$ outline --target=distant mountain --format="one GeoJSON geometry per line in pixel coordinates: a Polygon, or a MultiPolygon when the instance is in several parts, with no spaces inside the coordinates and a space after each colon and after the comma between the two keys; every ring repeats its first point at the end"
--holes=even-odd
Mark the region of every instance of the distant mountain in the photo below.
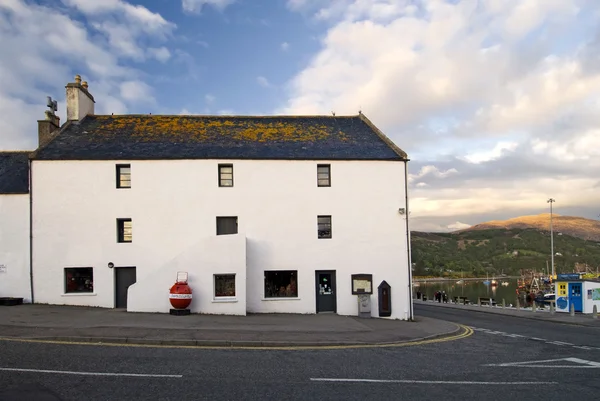
{"type": "MultiPolygon", "coordinates": [[[[553,213],[553,229],[556,234],[560,233],[587,240],[600,242],[600,221],[588,219],[580,217],[567,216],[563,216],[553,213]]],[[[469,228],[456,231],[453,233],[462,233],[471,231],[495,229],[535,229],[541,231],[550,231],[550,213],[538,214],[540,215],[524,216],[518,217],[502,221],[496,220],[478,224],[469,228]]]]}
{"type": "MultiPolygon", "coordinates": [[[[512,219],[506,222],[492,222],[478,225],[469,229],[451,233],[437,233],[411,232],[412,259],[415,276],[451,277],[474,276],[478,277],[527,274],[532,271],[543,272],[550,268],[551,257],[550,236],[543,223],[543,216],[530,216],[534,218],[524,218],[512,219]],[[488,224],[499,224],[501,227],[485,228],[488,224]],[[533,225],[539,223],[541,228],[531,228],[527,223],[533,225]],[[503,224],[510,225],[506,229],[503,224]]],[[[576,271],[594,273],[600,268],[600,241],[588,240],[567,234],[567,230],[578,233],[581,237],[594,237],[595,230],[586,227],[591,220],[561,217],[559,228],[554,237],[555,266],[557,274],[576,271]]]]}

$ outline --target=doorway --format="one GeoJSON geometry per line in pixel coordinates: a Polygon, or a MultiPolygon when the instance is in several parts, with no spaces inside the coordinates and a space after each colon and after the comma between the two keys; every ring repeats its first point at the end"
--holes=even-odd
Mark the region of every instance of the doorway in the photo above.
{"type": "Polygon", "coordinates": [[[316,309],[317,313],[327,312],[331,312],[335,313],[337,305],[336,298],[336,275],[334,270],[327,271],[315,271],[316,295],[316,309]]]}
{"type": "Polygon", "coordinates": [[[582,283],[569,283],[569,303],[574,305],[574,312],[582,312],[583,303],[582,298],[582,283]]]}
{"type": "Polygon", "coordinates": [[[128,290],[129,286],[136,282],[136,267],[115,267],[115,308],[127,308],[127,298],[128,290]]]}

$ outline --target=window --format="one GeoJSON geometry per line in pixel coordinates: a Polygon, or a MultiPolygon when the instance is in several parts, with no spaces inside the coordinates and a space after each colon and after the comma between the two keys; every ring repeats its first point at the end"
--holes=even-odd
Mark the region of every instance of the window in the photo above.
{"type": "Polygon", "coordinates": [[[321,164],[317,166],[317,172],[318,186],[321,187],[330,187],[331,185],[331,166],[328,164],[321,164]]]}
{"type": "Polygon", "coordinates": [[[219,174],[219,186],[222,187],[233,187],[233,165],[231,164],[219,164],[218,168],[219,174]]]}
{"type": "Polygon", "coordinates": [[[130,164],[120,164],[116,166],[116,180],[117,188],[131,188],[131,169],[130,164]]]}
{"type": "Polygon", "coordinates": [[[65,268],[65,293],[93,293],[93,268],[65,268]]]}
{"type": "Polygon", "coordinates": [[[233,216],[229,217],[217,217],[217,235],[221,235],[236,234],[238,233],[238,227],[237,216],[233,216]]]}
{"type": "Polygon", "coordinates": [[[264,279],[265,285],[265,298],[273,298],[298,297],[297,284],[297,271],[265,271],[264,279]]]}
{"type": "Polygon", "coordinates": [[[119,243],[127,243],[132,242],[132,219],[117,219],[117,239],[119,243]]]}
{"type": "Polygon", "coordinates": [[[332,238],[332,227],[331,216],[318,216],[318,238],[321,239],[332,238]]]}
{"type": "Polygon", "coordinates": [[[235,286],[235,274],[224,274],[222,275],[214,275],[214,286],[215,290],[214,294],[215,298],[224,297],[236,297],[235,286]]]}

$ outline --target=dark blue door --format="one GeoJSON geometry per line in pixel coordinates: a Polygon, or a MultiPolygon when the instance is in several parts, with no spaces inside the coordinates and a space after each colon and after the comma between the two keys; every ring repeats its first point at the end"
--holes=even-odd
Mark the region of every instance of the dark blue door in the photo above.
{"type": "MultiPolygon", "coordinates": [[[[569,303],[573,305],[575,312],[582,312],[582,283],[569,283],[569,303]]],[[[570,305],[569,308],[570,311],[570,305]]]]}

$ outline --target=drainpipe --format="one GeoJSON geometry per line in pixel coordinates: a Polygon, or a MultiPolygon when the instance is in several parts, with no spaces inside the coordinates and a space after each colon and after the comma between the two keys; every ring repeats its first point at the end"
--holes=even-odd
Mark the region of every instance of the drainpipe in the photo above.
{"type": "Polygon", "coordinates": [[[33,274],[33,217],[32,202],[33,198],[32,181],[32,160],[29,160],[29,250],[30,264],[29,268],[30,272],[30,281],[31,299],[31,303],[34,304],[34,297],[33,274]]]}
{"type": "Polygon", "coordinates": [[[413,311],[412,288],[412,264],[410,235],[409,222],[409,210],[408,187],[408,164],[409,158],[404,161],[405,165],[405,202],[406,224],[406,233],[408,265],[408,291],[409,313],[409,320],[414,320],[413,311]]]}

